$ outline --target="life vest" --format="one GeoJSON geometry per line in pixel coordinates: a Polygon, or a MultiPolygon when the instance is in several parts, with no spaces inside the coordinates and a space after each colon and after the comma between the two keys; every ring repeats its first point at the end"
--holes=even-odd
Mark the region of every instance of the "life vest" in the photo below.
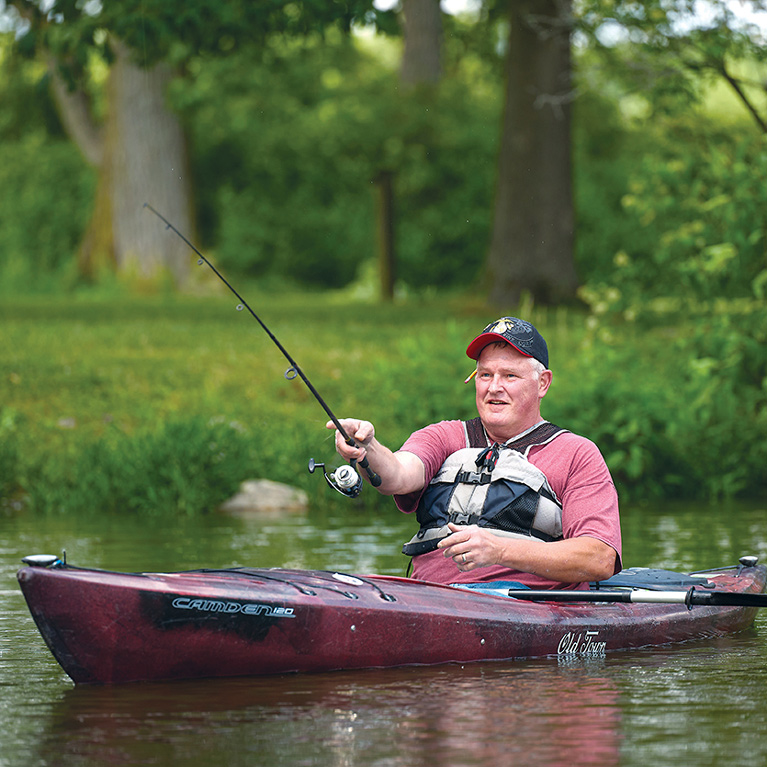
{"type": "Polygon", "coordinates": [[[489,445],[479,418],[464,423],[468,446],[449,455],[422,495],[416,513],[420,528],[417,534],[403,546],[402,552],[410,557],[436,550],[439,541],[450,534],[449,522],[460,525],[476,524],[498,535],[524,538],[532,537],[545,541],[562,540],[562,508],[544,473],[526,459],[531,447],[548,443],[566,431],[548,422],[540,424],[514,440],[506,443],[489,445]]]}

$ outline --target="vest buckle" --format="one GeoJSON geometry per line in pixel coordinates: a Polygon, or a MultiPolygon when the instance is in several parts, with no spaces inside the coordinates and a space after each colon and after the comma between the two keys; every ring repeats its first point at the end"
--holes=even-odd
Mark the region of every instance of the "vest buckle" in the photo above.
{"type": "Polygon", "coordinates": [[[449,522],[458,525],[470,525],[475,523],[479,519],[479,515],[465,512],[454,512],[449,515],[449,522]]]}
{"type": "Polygon", "coordinates": [[[459,472],[456,477],[457,481],[466,484],[484,485],[491,483],[492,479],[491,475],[487,473],[483,473],[467,471],[459,472]]]}

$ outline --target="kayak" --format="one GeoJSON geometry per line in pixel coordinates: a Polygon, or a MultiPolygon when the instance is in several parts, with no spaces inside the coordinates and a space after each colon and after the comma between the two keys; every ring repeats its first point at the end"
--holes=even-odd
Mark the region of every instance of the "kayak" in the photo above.
{"type": "Polygon", "coordinates": [[[125,573],[75,567],[50,555],[27,556],[17,578],[35,623],[57,661],[76,684],[111,684],[142,681],[241,676],[523,659],[536,657],[601,658],[611,652],[720,636],[746,629],[753,623],[767,580],[767,570],[752,557],[743,557],[736,566],[689,574],[640,568],[628,570],[585,591],[556,592],[564,602],[538,594],[535,601],[518,597],[522,592],[502,583],[443,585],[401,577],[287,569],[232,568],[160,573],[125,573]],[[690,599],[709,599],[711,594],[723,594],[732,604],[719,606],[690,599]],[[656,593],[651,601],[636,603],[632,596],[656,593]]]}

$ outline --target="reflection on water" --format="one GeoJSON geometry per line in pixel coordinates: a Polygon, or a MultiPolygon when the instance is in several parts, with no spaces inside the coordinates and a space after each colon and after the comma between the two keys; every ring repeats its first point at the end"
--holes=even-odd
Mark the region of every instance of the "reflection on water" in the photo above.
{"type": "Polygon", "coordinates": [[[221,764],[221,753],[236,754],[235,763],[286,765],[355,765],[359,764],[432,765],[439,754],[439,763],[497,765],[516,761],[557,766],[619,763],[620,715],[617,686],[602,674],[580,668],[560,668],[552,663],[409,669],[281,677],[275,679],[214,681],[168,685],[135,685],[128,688],[79,688],[66,691],[52,706],[37,757],[46,763],[56,754],[68,764],[74,758],[105,764],[164,763],[221,764]],[[146,743],[162,744],[147,753],[146,743]]]}
{"type": "MultiPolygon", "coordinates": [[[[72,765],[183,764],[193,765],[424,765],[593,765],[639,767],[650,765],[708,766],[767,762],[767,610],[754,630],[735,637],[647,651],[618,653],[603,659],[505,663],[143,685],[103,688],[73,687],[45,647],[30,618],[14,578],[22,555],[65,549],[74,564],[125,570],[187,569],[203,566],[281,566],[402,574],[405,564],[398,547],[412,532],[409,518],[353,506],[255,518],[205,517],[155,520],[0,517],[0,767],[72,765]]],[[[627,566],[643,565],[694,569],[734,562],[741,554],[754,553],[767,561],[767,513],[757,508],[728,508],[624,509],[624,561],[627,566]]]]}

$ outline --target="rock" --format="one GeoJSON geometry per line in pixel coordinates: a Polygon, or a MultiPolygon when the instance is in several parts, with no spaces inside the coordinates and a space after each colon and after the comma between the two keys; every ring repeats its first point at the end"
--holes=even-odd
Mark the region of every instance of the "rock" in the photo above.
{"type": "Polygon", "coordinates": [[[297,511],[306,510],[308,503],[308,495],[303,490],[281,483],[270,480],[263,479],[259,480],[249,480],[242,483],[237,494],[222,504],[220,508],[223,512],[238,513],[269,511],[297,511]]]}

